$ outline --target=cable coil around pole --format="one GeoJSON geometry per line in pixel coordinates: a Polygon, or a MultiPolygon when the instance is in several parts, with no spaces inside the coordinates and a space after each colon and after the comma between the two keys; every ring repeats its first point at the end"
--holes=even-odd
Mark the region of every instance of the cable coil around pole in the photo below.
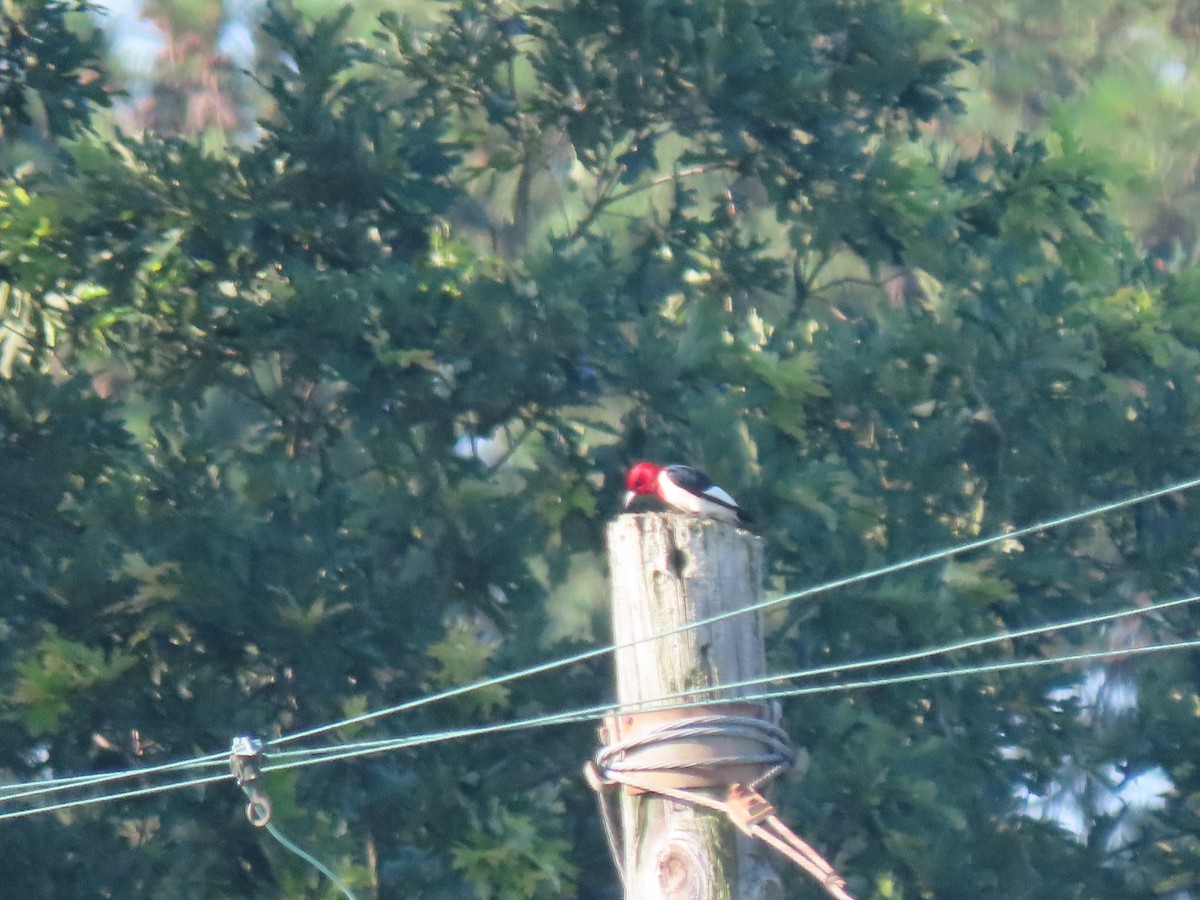
{"type": "Polygon", "coordinates": [[[683,712],[671,708],[613,715],[606,719],[600,730],[601,748],[585,768],[586,781],[598,797],[605,832],[622,880],[628,891],[627,874],[623,869],[616,824],[608,797],[609,790],[618,785],[630,794],[653,793],[680,803],[707,808],[726,815],[742,832],[773,847],[817,881],[834,900],[854,900],[845,890],[845,882],[822,856],[784,824],[758,788],[794,764],[796,755],[782,726],[779,705],[742,703],[729,712],[716,705],[683,712]],[[724,789],[724,799],[714,796],[711,789],[724,789]]]}
{"type": "Polygon", "coordinates": [[[609,716],[601,730],[602,747],[595,756],[595,763],[602,776],[609,779],[622,775],[637,775],[651,783],[680,787],[728,786],[735,783],[758,781],[764,772],[777,772],[792,766],[796,758],[787,734],[779,724],[778,709],[760,704],[736,704],[733,709],[704,708],[684,710],[653,710],[609,716]],[[755,706],[763,711],[763,715],[752,715],[755,706]]]}

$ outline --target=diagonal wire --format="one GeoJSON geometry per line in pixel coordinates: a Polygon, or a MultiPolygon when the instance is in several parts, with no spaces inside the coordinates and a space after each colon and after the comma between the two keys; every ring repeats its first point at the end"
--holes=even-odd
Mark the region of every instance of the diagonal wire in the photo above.
{"type": "MultiPolygon", "coordinates": [[[[1037,626],[958,641],[926,649],[906,652],[890,656],[839,664],[834,664],[722,685],[718,690],[730,690],[778,681],[790,681],[909,662],[1002,642],[1058,632],[1134,616],[1148,614],[1200,601],[1200,594],[1135,607],[1042,626],[1037,626]]],[[[690,691],[670,696],[666,699],[687,695],[690,691]]]]}
{"type": "MultiPolygon", "coordinates": [[[[787,681],[792,681],[910,662],[1002,642],[1017,640],[1044,634],[1060,632],[1139,615],[1145,615],[1200,601],[1200,594],[1135,607],[1037,626],[966,639],[920,650],[838,664],[833,664],[723,684],[713,688],[694,688],[663,695],[650,702],[657,708],[665,701],[676,700],[711,691],[725,692],[787,681]]],[[[271,754],[272,759],[306,756],[319,756],[330,750],[330,746],[290,750],[282,750],[271,754]]],[[[407,739],[392,737],[336,746],[343,748],[354,747],[388,746],[394,741],[407,739]]],[[[593,708],[597,710],[610,709],[610,704],[593,708]]]]}
{"type": "Polygon", "coordinates": [[[228,767],[228,753],[222,753],[150,766],[118,771],[40,780],[0,786],[0,802],[21,799],[85,787],[97,786],[123,780],[183,770],[228,767]]]}
{"type": "MultiPolygon", "coordinates": [[[[623,644],[604,646],[398,704],[276,738],[269,745],[276,746],[351,725],[385,717],[479,690],[586,661],[605,654],[795,600],[802,599],[856,584],[1037,532],[1058,527],[1198,486],[1200,481],[1198,477],[1026,526],[946,548],[752,604],[623,644]]],[[[221,753],[139,769],[0,786],[0,802],[82,787],[101,785],[124,779],[163,772],[210,766],[224,761],[225,754],[221,753]]],[[[802,677],[885,664],[880,661],[864,661],[810,671],[802,677]]],[[[191,779],[161,787],[166,790],[220,780],[224,775],[191,779]]],[[[106,796],[111,800],[156,792],[154,788],[144,788],[106,796]]],[[[919,651],[889,660],[895,662],[911,660],[949,650],[919,651]]],[[[964,643],[955,650],[977,645],[1001,638],[983,638],[964,643]]],[[[45,811],[71,807],[77,803],[68,802],[38,809],[45,811]]],[[[28,811],[0,813],[0,822],[28,811]]],[[[322,748],[295,752],[319,754],[322,748]]],[[[378,743],[385,745],[398,739],[383,739],[378,743]]],[[[90,798],[82,802],[100,802],[95,798],[90,798]]],[[[1096,621],[1116,616],[1107,614],[1096,621]]]]}
{"type": "MultiPolygon", "coordinates": [[[[680,700],[700,693],[733,691],[777,683],[903,663],[1004,642],[1083,627],[1138,615],[1145,615],[1200,601],[1200,594],[1034,627],[963,640],[916,651],[765,676],[722,685],[716,688],[695,688],[664,695],[641,705],[661,708],[664,701],[680,700]]],[[[321,757],[330,750],[359,748],[372,753],[375,748],[392,749],[396,742],[407,747],[408,736],[340,745],[336,748],[312,748],[271,753],[272,760],[293,757],[321,757]]],[[[611,703],[576,711],[586,717],[611,711],[611,703]]],[[[568,715],[573,713],[559,713],[550,717],[568,715]]]]}
{"type": "Polygon", "coordinates": [[[168,791],[198,786],[221,781],[228,781],[231,777],[229,773],[216,775],[200,776],[181,781],[122,791],[117,793],[105,794],[60,802],[49,805],[4,812],[0,812],[0,821],[16,819],[31,815],[65,810],[102,803],[151,795],[168,791]]]}
{"type": "MultiPolygon", "coordinates": [[[[890,675],[854,681],[788,688],[751,694],[733,695],[661,705],[659,701],[622,705],[622,712],[649,707],[659,710],[682,710],[728,704],[755,702],[883,687],[929,680],[936,680],[1122,657],[1139,656],[1173,650],[1199,648],[1199,638],[1113,650],[1086,651],[1050,657],[979,664],[890,675]]],[[[263,773],[442,743],[449,741],[501,733],[599,720],[614,713],[612,703],[488,725],[369,741],[304,751],[286,751],[270,756],[284,760],[263,766],[263,773]]],[[[756,681],[760,686],[789,676],[770,676],[756,681]]],[[[723,688],[699,688],[680,693],[692,695],[723,688]]]]}
{"type": "MultiPolygon", "coordinates": [[[[709,687],[687,689],[663,695],[653,700],[621,706],[624,711],[648,707],[662,710],[664,701],[679,701],[704,693],[727,693],[772,684],[904,663],[988,645],[1083,627],[1134,616],[1148,614],[1200,601],[1200,594],[1137,607],[987,636],[973,638],[916,651],[771,675],[709,687]]],[[[292,756],[318,756],[332,748],[311,748],[303,750],[281,751],[272,754],[272,759],[283,759],[292,756]]],[[[400,736],[337,746],[370,748],[376,746],[387,749],[392,742],[409,740],[400,736]]],[[[575,711],[587,719],[612,711],[611,703],[575,711]]],[[[875,686],[888,683],[885,678],[864,682],[835,682],[860,686],[875,686]]],[[[736,702],[757,697],[730,697],[716,702],[736,702]]],[[[947,670],[953,673],[970,673],[971,666],[947,670]]],[[[1153,644],[1156,649],[1171,649],[1176,643],[1153,644]]],[[[1077,661],[1076,657],[1048,657],[1052,661],[1060,660],[1077,661]]],[[[834,688],[830,686],[819,686],[815,693],[825,692],[834,688]]],[[[560,713],[542,717],[571,716],[576,713],[560,713]]],[[[704,705],[702,701],[696,701],[686,706],[704,705]]],[[[1012,661],[998,664],[1005,667],[1012,666],[1012,661]]],[[[808,692],[803,691],[785,696],[798,696],[808,692]]],[[[1109,655],[1117,655],[1128,651],[1118,650],[1109,655]]],[[[916,680],[906,676],[905,681],[916,680]]]]}
{"type": "MultiPolygon", "coordinates": [[[[1159,643],[1127,648],[1080,652],[1064,655],[1026,660],[1016,660],[902,674],[848,682],[844,682],[763,693],[753,696],[754,700],[759,701],[890,686],[928,680],[935,680],[1081,662],[1146,655],[1164,651],[1200,648],[1200,638],[1159,643]]],[[[737,702],[738,698],[731,698],[720,702],[737,702]]]]}
{"type": "Polygon", "coordinates": [[[293,842],[280,832],[273,823],[268,822],[264,828],[286,849],[315,868],[340,890],[347,900],[356,900],[355,896],[350,889],[333,871],[314,856],[293,842]]]}
{"type": "MultiPolygon", "coordinates": [[[[1200,638],[1114,650],[1089,651],[1044,658],[1007,661],[891,675],[857,681],[788,688],[739,696],[729,696],[659,706],[655,709],[685,709],[735,703],[755,702],[890,686],[901,684],[1114,658],[1139,656],[1171,650],[1200,648],[1200,638]]],[[[317,751],[286,751],[290,756],[303,758],[262,766],[263,773],[307,766],[479,736],[598,720],[614,712],[611,704],[597,706],[484,726],[436,732],[327,748],[318,755],[317,751]]],[[[50,806],[19,810],[0,814],[1,821],[191,787],[227,779],[228,774],[193,778],[179,782],[57,803],[50,806]]]]}
{"type": "Polygon", "coordinates": [[[629,642],[596,648],[501,675],[477,681],[429,695],[279,737],[269,742],[270,746],[278,746],[345,727],[390,716],[487,688],[587,661],[609,653],[739,616],[857,584],[1038,532],[1059,527],[1094,516],[1101,515],[1170,494],[1200,486],[1199,476],[1141,494],[1112,501],[1031,525],[952,546],[748,605],[629,642]]]}

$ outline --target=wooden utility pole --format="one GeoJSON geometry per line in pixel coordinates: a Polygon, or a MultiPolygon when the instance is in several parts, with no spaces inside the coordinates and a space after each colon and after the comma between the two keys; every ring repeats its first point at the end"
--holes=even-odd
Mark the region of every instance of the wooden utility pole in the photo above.
{"type": "MultiPolygon", "coordinates": [[[[766,675],[761,616],[753,612],[652,640],[643,640],[756,602],[762,599],[763,565],[762,541],[756,536],[721,523],[673,514],[620,515],[608,527],[617,692],[621,710],[608,728],[635,732],[647,719],[659,722],[689,711],[658,714],[638,712],[657,699],[697,688],[712,688],[766,675]]],[[[768,847],[743,835],[722,812],[627,787],[621,790],[622,846],[615,849],[623,858],[626,900],[774,900],[783,896],[781,883],[767,859],[768,847]]],[[[692,786],[683,775],[677,786],[723,801],[728,787],[692,786]]],[[[754,778],[753,766],[745,773],[731,772],[728,783],[754,778]]],[[[696,753],[713,755],[713,746],[701,744],[696,753]]],[[[710,691],[690,697],[701,702],[714,697],[710,691]]],[[[606,735],[606,743],[629,735],[606,735]]]]}

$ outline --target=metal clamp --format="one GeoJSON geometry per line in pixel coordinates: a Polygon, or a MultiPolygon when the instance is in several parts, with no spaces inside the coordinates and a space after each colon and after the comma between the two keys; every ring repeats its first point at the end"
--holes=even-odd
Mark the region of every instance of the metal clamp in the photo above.
{"type": "Polygon", "coordinates": [[[264,827],[270,822],[272,811],[271,802],[260,782],[263,757],[263,744],[261,740],[247,736],[238,736],[233,739],[231,748],[230,767],[237,782],[249,799],[246,809],[247,819],[256,827],[264,827]]]}
{"type": "Polygon", "coordinates": [[[726,798],[726,806],[729,817],[740,830],[750,836],[754,836],[754,828],[770,817],[776,814],[775,808],[762,794],[757,791],[739,784],[731,785],[726,798]]]}

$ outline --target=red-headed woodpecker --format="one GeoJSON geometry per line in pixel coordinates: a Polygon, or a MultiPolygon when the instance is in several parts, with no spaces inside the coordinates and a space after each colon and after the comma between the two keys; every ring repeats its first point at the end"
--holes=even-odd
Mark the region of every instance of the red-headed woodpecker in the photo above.
{"type": "Polygon", "coordinates": [[[631,467],[626,474],[625,483],[628,490],[623,505],[627,509],[638,495],[651,495],[680,511],[744,527],[752,521],[729,494],[698,469],[684,465],[661,466],[648,462],[639,462],[631,467]]]}

